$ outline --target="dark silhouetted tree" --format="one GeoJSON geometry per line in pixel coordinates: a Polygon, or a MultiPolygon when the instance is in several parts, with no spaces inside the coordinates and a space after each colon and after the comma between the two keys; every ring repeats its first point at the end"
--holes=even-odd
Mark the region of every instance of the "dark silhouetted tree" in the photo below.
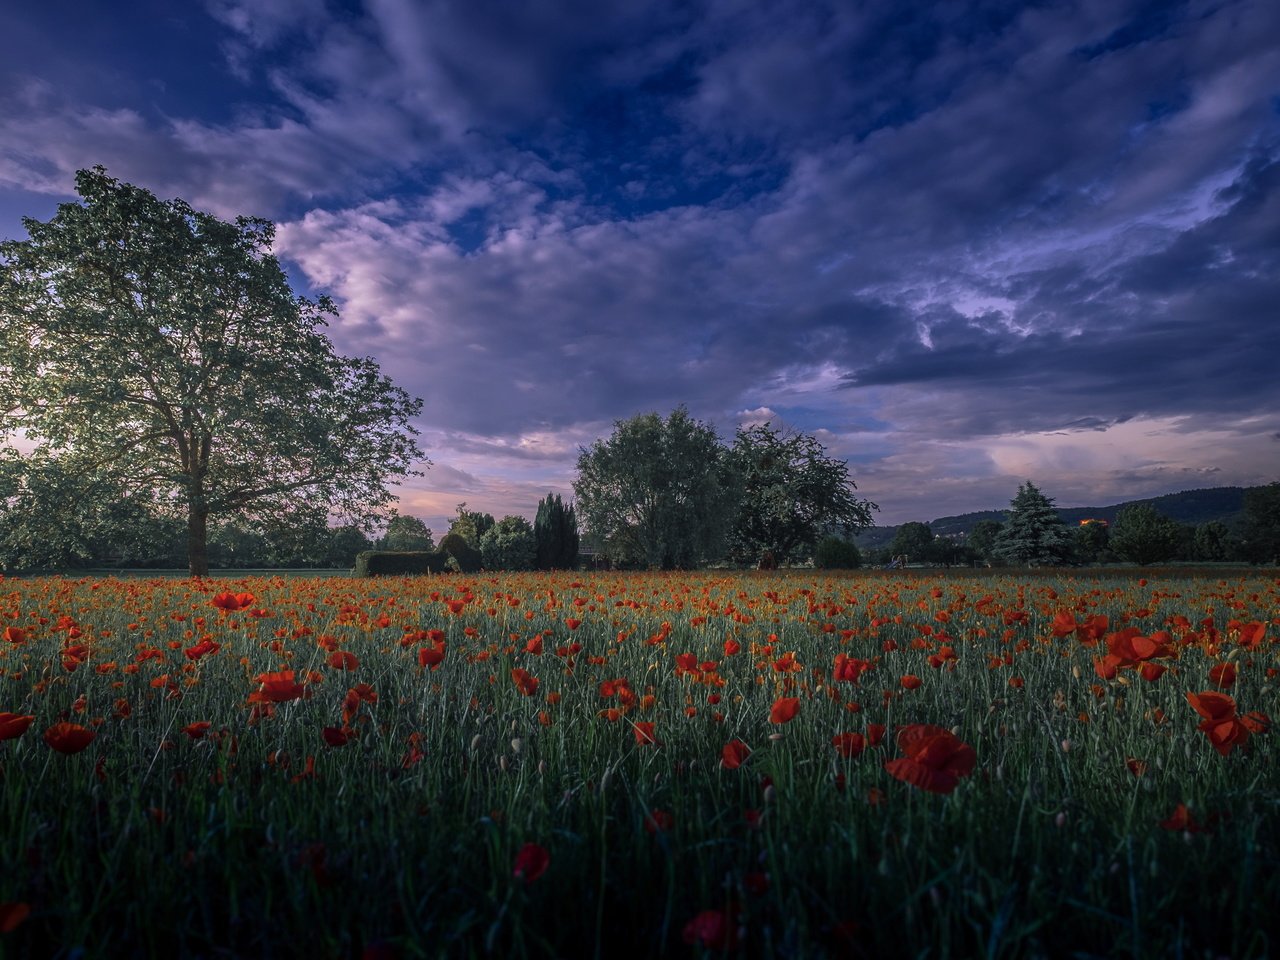
{"type": "Polygon", "coordinates": [[[341,358],[321,330],[334,305],[295,297],[271,249],[275,227],[266,220],[239,217],[233,224],[110,178],[100,166],[75,175],[81,202],[62,204],[50,222],[23,219],[29,238],[0,245],[0,438],[20,430],[91,484],[104,477],[131,490],[150,490],[183,511],[187,525],[189,573],[207,574],[209,520],[262,519],[294,509],[301,501],[368,523],[393,497],[387,488],[422,458],[410,421],[422,406],[382,376],[373,360],[341,358]]]}
{"type": "Polygon", "coordinates": [[[1073,554],[1073,539],[1053,505],[1053,501],[1047,497],[1031,482],[1026,481],[1013,499],[1003,527],[994,544],[994,554],[1012,564],[1032,566],[1054,565],[1066,562],[1073,554]]]}

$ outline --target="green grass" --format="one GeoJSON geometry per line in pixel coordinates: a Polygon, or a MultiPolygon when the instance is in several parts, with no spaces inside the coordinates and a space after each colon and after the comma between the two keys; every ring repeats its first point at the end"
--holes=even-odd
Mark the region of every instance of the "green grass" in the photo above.
{"type": "Polygon", "coordinates": [[[715,574],[583,574],[403,579],[29,580],[0,583],[0,618],[31,633],[25,644],[0,643],[0,710],[37,717],[24,736],[0,744],[0,903],[29,903],[31,917],[0,938],[2,956],[525,957],[740,955],[754,957],[1264,957],[1280,951],[1275,913],[1280,897],[1280,787],[1274,734],[1255,735],[1225,758],[1212,749],[1185,694],[1209,690],[1209,667],[1228,658],[1241,669],[1231,693],[1241,709],[1276,713],[1277,622],[1259,647],[1243,651],[1228,635],[1228,621],[1270,621],[1280,615],[1278,581],[1245,574],[1139,580],[1126,576],[715,574]],[[1097,649],[1049,632],[1055,612],[1076,608],[1180,639],[1208,617],[1223,636],[1215,654],[1189,641],[1154,684],[1127,670],[1110,682],[1093,673],[1097,649]],[[930,794],[892,778],[883,765],[900,754],[892,731],[911,722],[946,726],[977,751],[977,768],[949,795],[930,794]],[[255,720],[248,699],[260,674],[284,668],[324,674],[310,694],[255,720]],[[689,922],[707,910],[728,911],[738,945],[727,950],[685,942],[689,922]],[[85,752],[63,757],[40,738],[62,718],[101,725],[85,752]],[[321,730],[341,725],[344,693],[358,682],[374,687],[378,702],[361,704],[348,745],[328,748],[321,730]],[[608,721],[600,682],[623,677],[653,704],[608,721]],[[406,630],[445,630],[446,660],[435,672],[417,666],[422,639],[401,647],[406,630]],[[837,756],[831,736],[886,725],[885,742],[850,760],[837,756]],[[550,868],[528,885],[512,876],[517,851],[529,841],[549,851],[550,868]],[[832,659],[840,652],[876,662],[857,685],[831,683],[832,659]],[[677,654],[718,661],[722,687],[677,674],[677,654]],[[211,597],[221,590],[253,592],[261,618],[220,612],[211,597]],[[1212,831],[1190,834],[1160,828],[1180,802],[1212,831]],[[783,726],[768,723],[771,703],[780,695],[801,697],[800,715],[783,726]],[[354,673],[328,668],[322,635],[360,659],[354,673]],[[739,770],[720,766],[721,747],[739,737],[754,751],[739,770]],[[925,628],[951,636],[955,669],[927,664],[942,643],[925,628]],[[539,678],[536,696],[520,695],[509,672],[518,665],[539,678]],[[89,646],[88,661],[68,673],[60,653],[68,643],[89,646]],[[207,634],[222,649],[193,663],[182,652],[207,634]],[[654,721],[660,745],[637,745],[631,721],[654,721]],[[651,810],[670,813],[669,831],[645,830],[651,810]],[[771,663],[790,650],[801,669],[780,674],[771,663]],[[527,639],[549,630],[541,657],[524,652],[527,639]],[[207,719],[211,735],[193,741],[183,727],[207,719]],[[79,641],[55,628],[63,615],[80,625],[79,641]],[[164,652],[126,673],[142,647],[164,652]],[[916,691],[898,686],[906,673],[922,678],[916,691]],[[473,596],[458,616],[444,601],[473,596]],[[574,641],[583,648],[570,658],[554,651],[574,641]],[[182,696],[152,682],[166,673],[182,696]],[[727,637],[743,649],[725,657],[727,637]]]}

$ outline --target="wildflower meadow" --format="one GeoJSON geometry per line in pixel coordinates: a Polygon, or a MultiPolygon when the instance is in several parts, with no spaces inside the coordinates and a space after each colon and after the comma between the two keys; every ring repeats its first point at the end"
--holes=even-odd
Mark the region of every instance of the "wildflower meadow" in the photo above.
{"type": "Polygon", "coordinates": [[[2,957],[202,956],[309,957],[1263,957],[1280,953],[1280,768],[1272,725],[1280,663],[1280,581],[1273,573],[1055,573],[708,573],[537,573],[399,578],[11,579],[0,581],[0,952],[2,957]]]}

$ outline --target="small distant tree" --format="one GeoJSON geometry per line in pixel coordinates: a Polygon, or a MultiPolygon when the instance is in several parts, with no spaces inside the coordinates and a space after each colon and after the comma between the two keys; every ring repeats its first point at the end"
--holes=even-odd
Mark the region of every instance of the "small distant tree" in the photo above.
{"type": "Polygon", "coordinates": [[[1004,525],[994,544],[994,553],[1007,562],[1017,565],[1036,566],[1061,564],[1071,558],[1073,547],[1072,535],[1061,519],[1050,498],[1046,497],[1032,482],[1026,481],[1013,499],[1004,525]]]}
{"type": "Polygon", "coordinates": [[[332,528],[324,560],[324,565],[332,568],[353,567],[357,553],[374,548],[374,543],[360,527],[351,524],[332,528]]]}
{"type": "Polygon", "coordinates": [[[1077,527],[1074,538],[1077,556],[1083,561],[1089,563],[1105,562],[1110,556],[1108,548],[1110,539],[1110,529],[1107,523],[1099,520],[1090,520],[1077,527]]]}
{"type": "Polygon", "coordinates": [[[919,562],[925,561],[934,539],[933,532],[928,524],[916,521],[911,521],[903,524],[898,528],[890,545],[890,553],[894,556],[906,555],[909,559],[919,562]]]}
{"type": "Polygon", "coordinates": [[[458,535],[464,538],[469,545],[478,549],[483,535],[496,524],[495,517],[488,513],[468,510],[465,502],[460,502],[456,508],[456,514],[451,522],[448,533],[458,535]]]}
{"type": "Polygon", "coordinates": [[[1221,521],[1208,521],[1196,526],[1192,541],[1192,559],[1205,562],[1221,562],[1231,559],[1233,546],[1230,530],[1227,525],[1221,521]]]}
{"type": "Polygon", "coordinates": [[[968,545],[982,561],[990,562],[996,559],[994,552],[994,545],[1003,527],[1000,521],[992,519],[984,519],[977,522],[969,534],[966,541],[968,545]]]}
{"type": "Polygon", "coordinates": [[[819,569],[858,569],[862,564],[862,556],[857,546],[853,541],[834,535],[828,535],[820,540],[814,549],[814,566],[819,569]]]}
{"type": "Polygon", "coordinates": [[[1118,556],[1125,560],[1141,565],[1164,562],[1172,558],[1178,550],[1181,535],[1179,525],[1174,521],[1158,513],[1150,504],[1138,503],[1124,507],[1118,513],[1110,538],[1110,548],[1118,556]]]}
{"type": "Polygon", "coordinates": [[[410,515],[403,515],[393,510],[384,533],[378,540],[377,548],[382,550],[397,551],[430,551],[434,549],[434,543],[431,531],[420,518],[410,515]]]}
{"type": "Polygon", "coordinates": [[[508,515],[498,521],[483,534],[480,547],[484,568],[491,570],[511,570],[516,571],[533,569],[536,558],[536,540],[533,526],[523,517],[508,515]]]}
{"type": "Polygon", "coordinates": [[[579,534],[575,509],[572,503],[566,507],[558,494],[549,494],[539,501],[534,523],[536,547],[536,567],[541,570],[572,569],[576,567],[579,547],[579,534]]]}

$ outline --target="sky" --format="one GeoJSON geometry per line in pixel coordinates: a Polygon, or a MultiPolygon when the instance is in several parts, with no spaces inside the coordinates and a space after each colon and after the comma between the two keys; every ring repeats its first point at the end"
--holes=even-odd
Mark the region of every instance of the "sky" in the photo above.
{"type": "Polygon", "coordinates": [[[578,453],[626,417],[684,406],[730,441],[738,427],[763,421],[816,436],[849,470],[882,525],[1004,507],[1027,479],[1063,506],[1100,505],[1194,488],[1280,480],[1280,5],[1273,0],[1014,2],[496,0],[208,0],[201,2],[47,0],[0,6],[0,237],[25,238],[22,216],[45,220],[74,197],[74,171],[100,163],[112,176],[225,217],[260,215],[277,223],[276,249],[298,294],[333,296],[342,314],[327,331],[341,354],[368,357],[425,406],[417,424],[431,466],[399,489],[401,508],[443,534],[455,506],[530,517],[547,492],[571,496],[578,453]]]}

